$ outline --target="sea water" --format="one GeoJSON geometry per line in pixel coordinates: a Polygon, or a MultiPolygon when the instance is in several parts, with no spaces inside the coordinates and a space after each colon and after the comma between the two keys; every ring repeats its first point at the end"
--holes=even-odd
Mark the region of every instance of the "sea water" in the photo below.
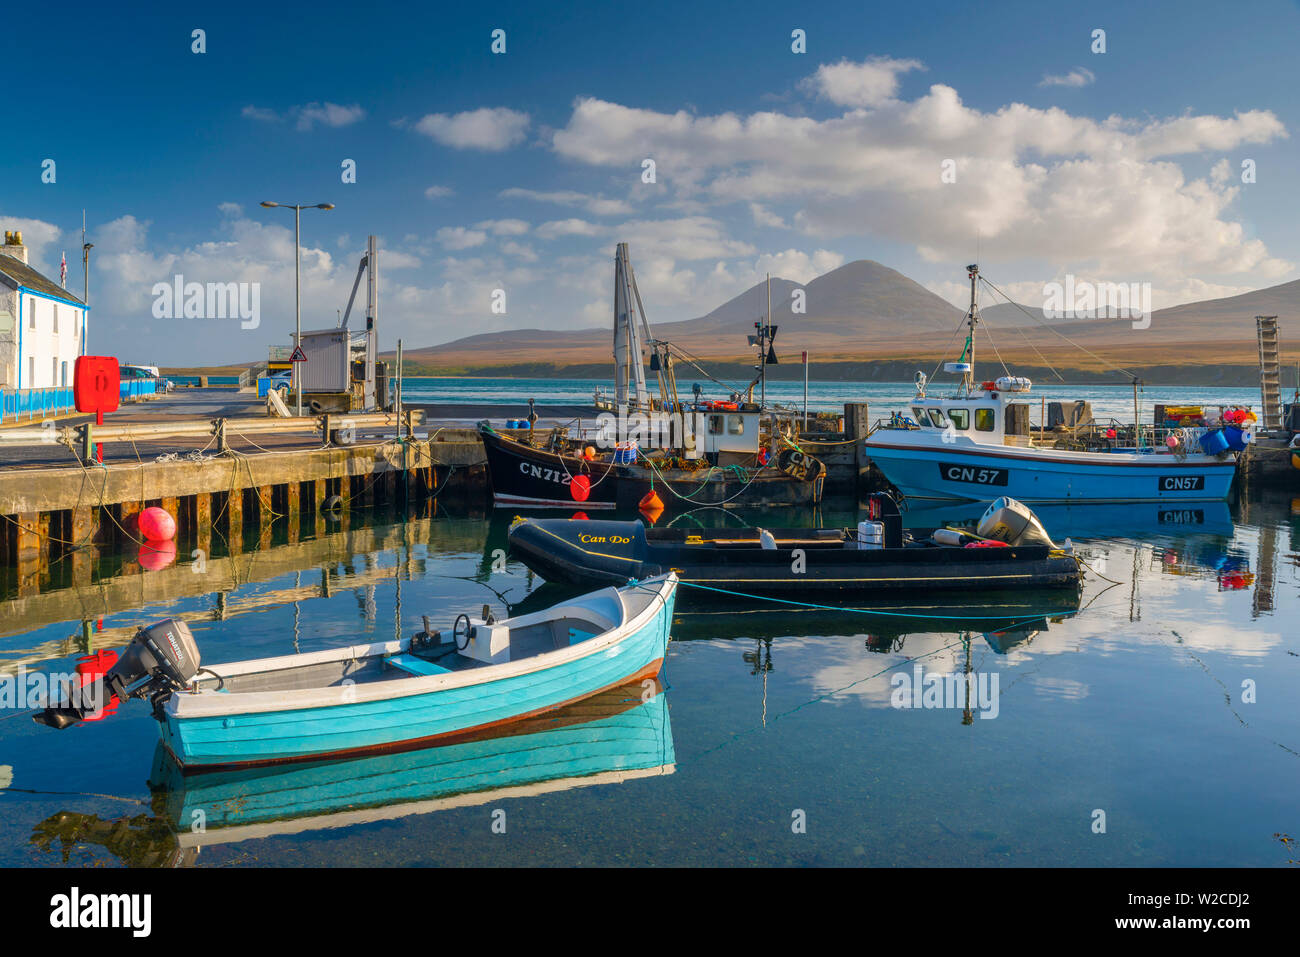
{"type": "MultiPolygon", "coordinates": [[[[1300,837],[1300,715],[1293,692],[1300,667],[1300,503],[1274,494],[1267,499],[1169,510],[1067,508],[1047,517],[1049,533],[1072,537],[1088,567],[1077,615],[1041,594],[983,595],[975,608],[934,598],[852,612],[744,600],[723,605],[683,587],[663,675],[675,773],[585,786],[555,767],[559,791],[468,800],[464,806],[207,847],[196,866],[467,865],[899,865],[1284,866],[1293,857],[1282,837],[1300,837]]],[[[190,621],[206,665],[388,639],[420,630],[424,614],[439,628],[488,604],[499,617],[523,601],[547,605],[563,596],[505,553],[509,515],[474,504],[440,503],[435,517],[405,520],[356,512],[353,528],[288,546],[279,531],[269,548],[240,557],[233,570],[215,560],[174,598],[115,599],[107,609],[72,589],[0,606],[0,673],[72,670],[83,628],[123,643],[136,625],[175,615],[190,621]]],[[[173,840],[146,787],[158,735],[145,703],[129,701],[108,719],[57,733],[14,711],[0,714],[0,866],[160,864],[173,840]]],[[[671,519],[677,525],[851,525],[865,516],[845,506],[767,513],[708,509],[671,519]]],[[[283,796],[287,814],[320,796],[306,790],[283,796]]],[[[941,507],[908,523],[961,521],[941,507]]],[[[185,566],[142,575],[195,575],[185,566]]]]}

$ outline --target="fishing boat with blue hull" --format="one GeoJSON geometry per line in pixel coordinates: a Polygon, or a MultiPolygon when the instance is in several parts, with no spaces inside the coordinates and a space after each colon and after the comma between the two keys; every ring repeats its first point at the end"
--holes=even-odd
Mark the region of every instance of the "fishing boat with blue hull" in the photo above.
{"type": "Polygon", "coordinates": [[[800,596],[825,593],[846,596],[894,595],[903,592],[1056,587],[1078,589],[1080,580],[1079,564],[1070,549],[1057,547],[1037,522],[1022,521],[1027,508],[1001,499],[988,510],[977,532],[943,529],[922,540],[905,534],[897,505],[885,494],[870,498],[869,520],[854,528],[804,529],[719,529],[647,528],[644,522],[517,518],[508,532],[509,551],[547,580],[583,587],[675,571],[685,584],[745,597],[800,596]],[[1015,523],[1005,520],[1012,506],[1019,510],[1015,523]]]}
{"type": "Polygon", "coordinates": [[[979,266],[968,266],[971,289],[968,336],[960,361],[946,364],[946,371],[962,376],[960,386],[949,396],[929,395],[927,376],[917,373],[917,392],[907,412],[897,412],[865,438],[866,451],[872,462],[906,498],[982,500],[991,495],[1006,495],[1030,504],[1073,502],[1168,502],[1222,501],[1228,497],[1237,466],[1232,449],[1252,440],[1242,429],[1173,429],[1148,448],[1139,434],[1130,448],[1091,450],[1044,447],[1033,442],[1027,395],[1033,385],[1028,379],[1009,375],[977,384],[974,368],[975,333],[980,322],[976,295],[979,266]]]}
{"type": "MultiPolygon", "coordinates": [[[[678,580],[671,572],[648,581],[593,592],[541,612],[496,622],[486,608],[483,617],[458,616],[448,633],[426,630],[410,638],[273,658],[200,667],[198,649],[185,623],[171,620],[141,631],[115,666],[99,680],[116,697],[149,697],[161,726],[162,742],[186,770],[233,768],[326,758],[343,758],[445,742],[542,713],[628,683],[657,676],[664,658],[678,580]]],[[[39,722],[62,728],[86,717],[87,709],[60,705],[35,716],[39,722]]]]}

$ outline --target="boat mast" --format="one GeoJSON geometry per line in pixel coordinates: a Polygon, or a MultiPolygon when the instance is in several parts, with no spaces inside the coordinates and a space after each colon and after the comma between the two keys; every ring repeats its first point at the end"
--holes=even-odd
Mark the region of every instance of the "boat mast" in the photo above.
{"type": "Polygon", "coordinates": [[[979,272],[978,264],[972,264],[967,266],[971,289],[970,304],[968,316],[969,331],[966,352],[966,360],[969,365],[969,370],[963,373],[963,383],[968,396],[972,391],[975,373],[975,347],[976,327],[978,322],[977,293],[977,280],[979,272]]]}
{"type": "Polygon", "coordinates": [[[640,332],[634,314],[635,281],[632,271],[627,243],[618,243],[616,251],[615,268],[614,326],[615,402],[621,420],[625,419],[629,402],[629,377],[635,384],[635,402],[638,410],[648,409],[648,393],[645,382],[640,332]]]}

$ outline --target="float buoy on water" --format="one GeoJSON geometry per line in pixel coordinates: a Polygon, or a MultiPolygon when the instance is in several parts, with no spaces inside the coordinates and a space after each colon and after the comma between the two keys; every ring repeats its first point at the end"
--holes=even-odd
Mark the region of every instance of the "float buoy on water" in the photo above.
{"type": "Polygon", "coordinates": [[[161,542],[170,541],[175,538],[177,529],[175,519],[165,510],[156,506],[151,506],[140,512],[138,520],[138,528],[146,540],[153,542],[161,542]]]}
{"type": "Polygon", "coordinates": [[[161,541],[157,540],[147,540],[139,546],[138,562],[145,571],[157,571],[170,565],[174,562],[177,556],[177,547],[174,540],[161,541]]]}

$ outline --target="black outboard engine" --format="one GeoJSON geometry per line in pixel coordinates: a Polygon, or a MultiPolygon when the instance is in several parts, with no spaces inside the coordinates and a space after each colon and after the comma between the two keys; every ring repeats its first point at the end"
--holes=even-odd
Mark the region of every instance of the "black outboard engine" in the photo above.
{"type": "Polygon", "coordinates": [[[36,722],[58,729],[71,726],[96,710],[96,705],[87,702],[107,702],[114,696],[120,699],[151,696],[156,709],[174,691],[186,687],[200,669],[200,655],[192,634],[185,622],[175,619],[168,619],[145,628],[140,628],[114,665],[96,680],[100,688],[85,686],[77,690],[70,702],[47,708],[33,716],[36,722]]]}

